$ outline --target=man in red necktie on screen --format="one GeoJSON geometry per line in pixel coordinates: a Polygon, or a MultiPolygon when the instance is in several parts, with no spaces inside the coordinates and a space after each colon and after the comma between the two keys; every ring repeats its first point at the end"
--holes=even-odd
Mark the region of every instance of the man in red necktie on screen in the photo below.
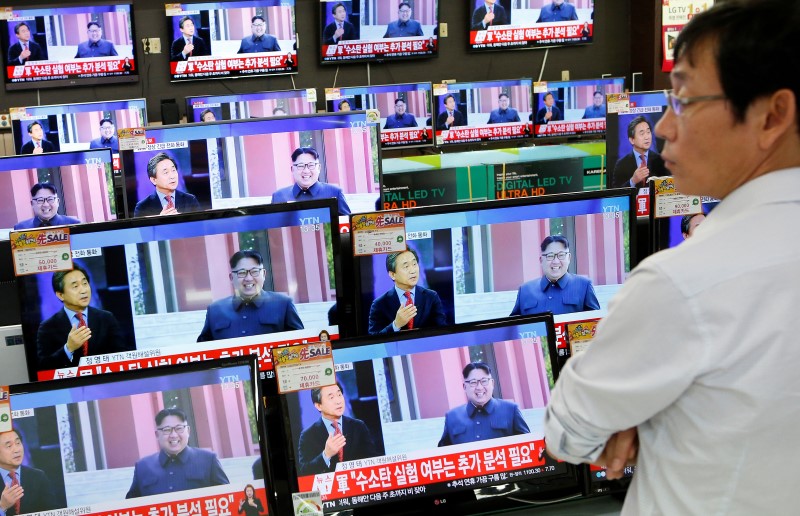
{"type": "Polygon", "coordinates": [[[9,47],[7,65],[23,65],[31,61],[47,60],[47,54],[37,42],[33,41],[29,26],[26,22],[23,21],[16,24],[14,31],[18,41],[9,47]]]}
{"type": "Polygon", "coordinates": [[[156,191],[138,202],[134,209],[134,217],[154,215],[171,215],[196,211],[201,209],[197,198],[192,194],[178,190],[181,177],[178,171],[176,159],[161,151],[149,160],[147,170],[148,176],[156,191]]]}
{"type": "Polygon", "coordinates": [[[323,44],[334,45],[344,41],[358,39],[357,33],[354,25],[347,20],[348,16],[346,8],[343,3],[339,2],[332,7],[331,11],[334,21],[326,26],[323,30],[323,44]]]}
{"type": "Polygon", "coordinates": [[[391,289],[373,301],[370,309],[368,330],[371,334],[396,332],[405,329],[442,326],[448,324],[441,299],[436,291],[418,285],[420,271],[417,252],[410,247],[407,251],[387,254],[386,269],[394,284],[391,289]]]}
{"type": "Polygon", "coordinates": [[[22,464],[25,456],[25,451],[21,436],[17,430],[11,430],[0,434],[0,515],[9,516],[51,510],[59,508],[53,498],[53,488],[45,473],[41,470],[22,464]]]}
{"type": "Polygon", "coordinates": [[[481,6],[474,11],[472,17],[471,30],[487,30],[490,26],[509,25],[509,18],[503,6],[496,0],[484,0],[481,6]]]}

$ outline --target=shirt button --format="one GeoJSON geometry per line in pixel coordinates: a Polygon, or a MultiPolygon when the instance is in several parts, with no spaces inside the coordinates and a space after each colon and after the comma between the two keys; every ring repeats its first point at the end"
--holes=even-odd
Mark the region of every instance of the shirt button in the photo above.
{"type": "Polygon", "coordinates": [[[480,421],[477,421],[476,424],[479,425],[480,425],[480,421]]]}
{"type": "Polygon", "coordinates": [[[247,319],[247,316],[245,315],[244,314],[243,319],[247,319]]]}
{"type": "Polygon", "coordinates": [[[246,332],[247,331],[243,330],[242,329],[241,334],[245,334],[246,332]]]}

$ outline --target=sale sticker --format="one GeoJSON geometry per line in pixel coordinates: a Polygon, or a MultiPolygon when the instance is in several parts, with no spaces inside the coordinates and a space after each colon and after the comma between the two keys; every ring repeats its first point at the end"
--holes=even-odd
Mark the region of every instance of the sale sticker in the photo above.
{"type": "Polygon", "coordinates": [[[407,251],[404,211],[390,211],[388,212],[364,213],[353,216],[351,223],[352,242],[355,256],[362,256],[407,251]]]}
{"type": "Polygon", "coordinates": [[[16,276],[28,275],[46,272],[68,271],[73,269],[72,256],[70,244],[70,235],[68,227],[51,227],[53,228],[18,231],[11,231],[10,236],[15,272],[16,276]]]}
{"type": "Polygon", "coordinates": [[[675,190],[673,177],[666,177],[662,178],[655,178],[652,180],[655,191],[655,199],[654,218],[662,218],[692,214],[697,214],[702,212],[702,204],[700,196],[692,196],[680,194],[675,190]]]}
{"type": "Polygon", "coordinates": [[[321,387],[335,384],[335,372],[330,341],[324,341],[308,344],[272,349],[272,356],[277,378],[279,393],[284,393],[321,387]]]}

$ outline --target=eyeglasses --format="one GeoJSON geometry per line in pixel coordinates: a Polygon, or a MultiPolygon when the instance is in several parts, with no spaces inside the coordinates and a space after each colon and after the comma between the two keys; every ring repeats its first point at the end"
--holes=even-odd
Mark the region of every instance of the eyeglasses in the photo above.
{"type": "Polygon", "coordinates": [[[96,34],[100,33],[103,31],[100,29],[91,29],[87,31],[89,32],[87,33],[96,34]]]}
{"type": "Polygon", "coordinates": [[[568,252],[561,252],[557,253],[552,253],[542,254],[541,256],[545,258],[547,261],[551,261],[555,258],[557,258],[562,261],[571,253],[568,252]]]}
{"type": "Polygon", "coordinates": [[[299,170],[312,170],[318,166],[320,162],[311,162],[309,163],[296,163],[292,166],[299,170]]]}
{"type": "Polygon", "coordinates": [[[159,428],[157,429],[162,435],[166,436],[170,435],[173,431],[177,434],[182,435],[189,425],[183,424],[182,425],[178,425],[170,427],[171,426],[159,428]]]}
{"type": "Polygon", "coordinates": [[[479,379],[465,380],[464,383],[469,386],[469,387],[474,388],[479,384],[484,387],[488,385],[492,379],[491,377],[486,377],[479,379]]]}
{"type": "Polygon", "coordinates": [[[232,271],[238,278],[243,279],[249,274],[251,277],[255,278],[260,275],[261,275],[265,268],[254,268],[252,269],[241,269],[232,271]]]}
{"type": "Polygon", "coordinates": [[[31,200],[39,205],[43,205],[46,202],[50,204],[51,204],[55,203],[58,199],[58,197],[54,196],[51,196],[47,197],[31,198],[33,199],[31,200]]]}
{"type": "Polygon", "coordinates": [[[263,23],[254,23],[253,22],[252,27],[264,27],[267,25],[263,23]]]}
{"type": "Polygon", "coordinates": [[[400,9],[399,12],[402,13],[410,13],[411,11],[411,9],[400,9]]]}
{"type": "Polygon", "coordinates": [[[728,98],[723,94],[687,97],[681,97],[673,93],[673,90],[664,90],[665,97],[669,106],[677,116],[681,115],[683,108],[692,104],[701,102],[717,100],[724,100],[728,98]]]}

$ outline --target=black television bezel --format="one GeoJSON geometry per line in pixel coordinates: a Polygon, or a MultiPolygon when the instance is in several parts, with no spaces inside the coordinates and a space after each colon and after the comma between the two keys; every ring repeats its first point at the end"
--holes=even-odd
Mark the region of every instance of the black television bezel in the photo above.
{"type": "MultiPolygon", "coordinates": [[[[542,503],[580,496],[580,486],[579,467],[546,457],[548,462],[564,464],[567,471],[534,479],[479,488],[482,497],[492,494],[484,499],[476,499],[476,490],[465,488],[446,495],[429,495],[417,497],[404,497],[393,503],[370,504],[353,510],[354,515],[367,515],[380,511],[384,514],[423,514],[444,509],[453,514],[463,514],[528,507],[530,502],[542,503]]],[[[448,336],[456,334],[523,324],[545,323],[547,327],[548,354],[551,361],[554,381],[558,379],[559,374],[553,316],[549,312],[535,315],[512,317],[483,322],[462,323],[445,327],[418,329],[391,334],[371,335],[339,340],[335,343],[334,358],[337,349],[348,349],[391,342],[400,342],[425,337],[448,336]]],[[[267,393],[267,407],[280,406],[279,410],[267,417],[268,435],[281,435],[283,447],[283,455],[275,459],[283,466],[275,471],[286,471],[286,477],[279,480],[289,486],[290,492],[278,492],[277,502],[279,511],[291,509],[291,493],[297,491],[298,483],[295,466],[295,451],[285,443],[293,443],[285,397],[273,391],[267,393]]],[[[273,446],[269,450],[278,450],[273,446]]]]}
{"type": "MultiPolygon", "coordinates": [[[[288,203],[284,203],[250,206],[232,209],[209,210],[176,215],[143,217],[69,226],[70,235],[139,229],[168,224],[178,224],[211,220],[220,220],[228,218],[315,209],[328,209],[331,219],[331,241],[334,269],[334,283],[336,291],[336,306],[343,306],[345,300],[342,280],[343,258],[340,252],[341,248],[338,227],[338,206],[335,198],[288,203]]],[[[25,346],[28,377],[31,382],[37,382],[37,370],[36,332],[31,332],[31,328],[38,328],[42,321],[31,322],[28,315],[23,310],[21,317],[23,344],[25,346]],[[31,337],[26,340],[26,331],[31,337]]],[[[17,276],[16,284],[19,295],[18,301],[21,307],[26,294],[25,285],[20,283],[25,276],[17,276]]],[[[231,232],[236,232],[232,227],[231,232]]]]}
{"type": "MultiPolygon", "coordinates": [[[[308,89],[288,89],[284,90],[267,90],[255,92],[241,93],[230,93],[218,95],[211,94],[207,95],[202,95],[186,96],[184,100],[186,111],[186,115],[187,123],[203,123],[201,122],[195,122],[190,119],[190,113],[193,113],[192,101],[203,99],[209,99],[211,100],[223,97],[227,97],[245,95],[250,95],[267,94],[300,91],[308,91],[308,89]]],[[[315,113],[311,113],[298,115],[288,115],[291,116],[304,116],[311,115],[316,113],[316,101],[312,104],[314,104],[315,113]]],[[[220,121],[244,120],[237,118],[235,119],[229,119],[217,120],[220,121]]],[[[310,104],[313,102],[305,100],[310,104]]],[[[268,100],[267,98],[260,100],[268,100]]]]}
{"type": "MultiPolygon", "coordinates": [[[[132,74],[108,77],[70,78],[14,83],[8,83],[9,78],[7,74],[6,53],[8,49],[3,47],[4,52],[2,57],[4,82],[6,91],[30,90],[37,90],[47,88],[93,86],[111,84],[134,83],[139,82],[141,61],[137,55],[137,46],[136,27],[134,19],[134,5],[133,0],[106,0],[101,2],[97,0],[90,0],[82,5],[70,5],[46,3],[27,6],[19,9],[41,9],[65,7],[98,7],[124,5],[129,6],[129,23],[132,45],[132,57],[135,66],[132,74]]],[[[3,27],[0,31],[0,40],[4,41],[9,39],[7,23],[1,23],[3,27]]]]}

